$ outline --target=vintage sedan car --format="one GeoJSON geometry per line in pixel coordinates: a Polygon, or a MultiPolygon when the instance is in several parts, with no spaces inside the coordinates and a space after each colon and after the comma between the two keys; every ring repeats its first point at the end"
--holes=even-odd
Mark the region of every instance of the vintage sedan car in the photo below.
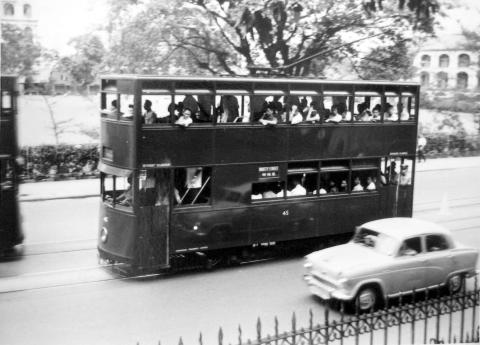
{"type": "Polygon", "coordinates": [[[358,227],[351,241],[345,244],[313,252],[305,257],[306,261],[304,265],[306,272],[304,278],[308,284],[312,293],[325,300],[332,299],[351,302],[363,312],[378,307],[389,297],[413,290],[421,290],[440,285],[448,287],[451,293],[456,293],[462,288],[463,278],[476,274],[478,250],[474,248],[469,248],[455,241],[448,230],[438,224],[411,218],[387,218],[366,223],[358,227]]]}

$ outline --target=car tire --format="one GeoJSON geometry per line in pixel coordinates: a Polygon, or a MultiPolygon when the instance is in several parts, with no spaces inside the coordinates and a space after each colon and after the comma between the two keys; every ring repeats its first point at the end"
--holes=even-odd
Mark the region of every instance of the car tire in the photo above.
{"type": "Polygon", "coordinates": [[[454,294],[458,293],[462,290],[463,284],[464,283],[463,276],[460,274],[455,274],[448,279],[447,284],[448,291],[450,294],[454,294]]]}
{"type": "Polygon", "coordinates": [[[354,303],[355,310],[361,313],[368,312],[377,308],[379,304],[380,297],[378,291],[375,287],[371,286],[367,286],[360,289],[355,298],[354,303]]]}

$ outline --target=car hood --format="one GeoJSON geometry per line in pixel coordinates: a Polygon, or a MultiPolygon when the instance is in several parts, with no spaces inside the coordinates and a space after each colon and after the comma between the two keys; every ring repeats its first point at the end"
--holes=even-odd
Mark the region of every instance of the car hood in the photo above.
{"type": "Polygon", "coordinates": [[[388,256],[378,252],[372,248],[350,242],[349,243],[314,252],[306,256],[307,260],[311,263],[314,270],[320,270],[324,273],[334,276],[352,273],[355,271],[360,271],[365,274],[368,270],[374,270],[385,264],[391,258],[388,256]]]}

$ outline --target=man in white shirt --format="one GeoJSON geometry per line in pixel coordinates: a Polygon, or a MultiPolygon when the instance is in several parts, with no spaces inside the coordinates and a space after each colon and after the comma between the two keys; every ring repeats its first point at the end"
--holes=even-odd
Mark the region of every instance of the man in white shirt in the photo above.
{"type": "Polygon", "coordinates": [[[367,185],[366,190],[371,191],[376,190],[376,187],[374,182],[372,178],[370,176],[368,177],[367,178],[367,185]]]}
{"type": "Polygon", "coordinates": [[[185,127],[187,127],[193,122],[191,117],[192,113],[192,111],[188,108],[184,108],[182,114],[182,116],[174,123],[176,124],[185,127]]]}
{"type": "Polygon", "coordinates": [[[352,190],[353,192],[357,192],[364,191],[364,189],[359,178],[360,177],[356,177],[354,180],[354,186],[352,190]]]}
{"type": "Polygon", "coordinates": [[[302,196],[307,194],[306,191],[306,189],[300,184],[298,180],[294,180],[293,182],[295,186],[291,191],[287,191],[287,196],[302,196]]]}

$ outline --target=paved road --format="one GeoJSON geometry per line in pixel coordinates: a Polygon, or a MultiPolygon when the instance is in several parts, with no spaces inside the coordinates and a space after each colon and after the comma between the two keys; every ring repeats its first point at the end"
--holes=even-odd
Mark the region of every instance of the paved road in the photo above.
{"type": "MultiPolygon", "coordinates": [[[[311,308],[320,322],[324,307],[310,296],[302,279],[302,258],[241,266],[210,272],[191,273],[147,280],[119,280],[104,270],[96,268],[94,241],[96,230],[98,198],[78,199],[21,203],[27,235],[26,256],[21,260],[0,264],[0,290],[6,286],[19,289],[32,286],[38,289],[4,293],[0,293],[0,343],[5,344],[72,344],[135,344],[139,341],[143,344],[176,344],[181,334],[185,344],[196,344],[199,331],[203,331],[205,343],[216,342],[218,326],[222,326],[225,334],[225,343],[236,342],[236,329],[240,323],[244,328],[244,338],[255,336],[256,317],[261,316],[265,323],[264,330],[273,330],[273,318],[277,314],[281,329],[290,327],[291,315],[295,310],[299,326],[307,324],[308,312],[311,308]]],[[[424,172],[417,175],[415,202],[416,217],[440,221],[454,230],[458,239],[480,248],[478,232],[480,228],[480,168],[472,168],[424,172]]]]}

